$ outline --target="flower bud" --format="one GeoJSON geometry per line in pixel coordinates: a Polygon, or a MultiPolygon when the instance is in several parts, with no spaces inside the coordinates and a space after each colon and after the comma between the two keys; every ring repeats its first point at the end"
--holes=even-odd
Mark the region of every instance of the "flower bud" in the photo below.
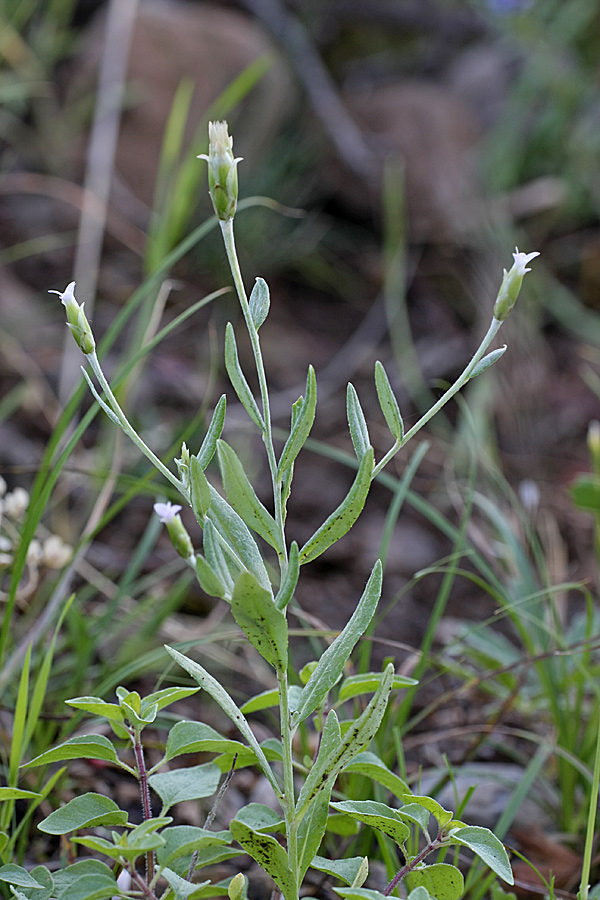
{"type": "Polygon", "coordinates": [[[75,282],[71,282],[63,292],[52,290],[48,292],[58,294],[62,302],[66,309],[67,317],[67,324],[72,333],[75,340],[82,351],[86,355],[91,355],[95,350],[95,341],[88,321],[83,309],[84,304],[79,305],[74,294],[75,282]]]}
{"type": "Polygon", "coordinates": [[[159,516],[161,522],[165,524],[175,550],[182,558],[187,559],[194,555],[194,549],[190,538],[178,514],[182,507],[176,504],[174,505],[169,501],[166,503],[158,503],[154,504],[154,510],[159,516]]]}
{"type": "Polygon", "coordinates": [[[504,277],[494,306],[493,313],[494,318],[498,321],[502,321],[506,319],[510,313],[518,297],[521,288],[524,275],[531,270],[525,266],[540,253],[536,252],[528,254],[520,252],[515,247],[515,253],[513,253],[514,263],[512,267],[508,272],[504,269],[504,277]]]}
{"type": "Polygon", "coordinates": [[[246,884],[244,874],[239,873],[231,879],[228,888],[228,892],[229,900],[239,900],[243,897],[245,885],[246,884]]]}
{"type": "Polygon", "coordinates": [[[237,165],[241,158],[234,158],[232,149],[233,138],[229,136],[227,122],[209,122],[209,154],[199,154],[198,158],[205,159],[208,163],[208,171],[209,191],[215,212],[218,218],[223,221],[229,220],[235,215],[238,193],[237,165]]]}

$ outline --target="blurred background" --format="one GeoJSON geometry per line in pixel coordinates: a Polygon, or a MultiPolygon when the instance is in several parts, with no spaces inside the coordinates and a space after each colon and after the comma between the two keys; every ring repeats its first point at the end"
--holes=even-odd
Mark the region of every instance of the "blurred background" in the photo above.
{"type": "MultiPolygon", "coordinates": [[[[445,730],[502,714],[507,727],[528,724],[538,696],[521,669],[496,694],[493,714],[474,687],[473,703],[438,703],[460,683],[456,659],[472,673],[548,649],[572,627],[572,641],[594,637],[597,558],[593,515],[577,507],[570,487],[578,473],[591,471],[587,429],[600,414],[600,6],[597,0],[250,0],[208,3],[177,0],[2,0],[0,6],[0,473],[12,498],[21,487],[31,500],[10,519],[5,506],[1,587],[9,605],[3,634],[4,686],[10,685],[29,640],[42,647],[71,591],[77,592],[65,620],[62,656],[52,686],[56,698],[109,690],[125,678],[140,678],[165,664],[156,648],[164,640],[202,640],[217,666],[258,677],[219,606],[194,585],[151,515],[152,503],[169,492],[107,420],[93,414],[93,399],[81,385],[80,354],[66,330],[56,291],[74,280],[98,339],[105,337],[104,363],[137,430],[165,461],[179,454],[182,439],[197,450],[219,394],[229,394],[227,436],[259,484],[263,474],[260,441],[236,405],[224,373],[221,348],[226,321],[238,319],[233,293],[222,295],[180,323],[178,317],[209,293],[231,283],[218,230],[195,231],[212,217],[203,161],[208,119],[227,118],[241,164],[237,241],[247,287],[260,275],[271,285],[271,314],[261,333],[276,422],[283,429],[312,362],[320,385],[313,445],[299,461],[290,508],[290,534],[302,543],[339,502],[353,475],[345,418],[345,382],[352,380],[364,406],[378,459],[391,444],[376,401],[372,367],[379,358],[387,368],[408,427],[462,370],[488,327],[495,296],[514,249],[538,252],[517,307],[502,330],[506,356],[431,425],[427,453],[417,439],[392,463],[352,532],[308,570],[297,595],[303,611],[297,627],[339,628],[352,610],[376,555],[383,554],[387,566],[381,623],[369,646],[375,665],[389,655],[408,673],[436,655],[412,711],[437,705],[413,745],[420,765],[440,764],[441,748],[463,761],[466,746],[445,730]],[[551,598],[553,630],[529,648],[506,610],[535,596],[551,598]],[[461,643],[465,622],[481,631],[493,615],[499,624],[495,643],[461,643]],[[140,350],[171,322],[177,325],[146,354],[140,350]],[[61,542],[62,557],[45,551],[50,536],[61,542]]],[[[470,757],[496,758],[499,751],[478,746],[470,757]]],[[[250,352],[240,338],[243,365],[251,372],[250,352]]],[[[584,809],[573,786],[573,809],[584,809]]]]}

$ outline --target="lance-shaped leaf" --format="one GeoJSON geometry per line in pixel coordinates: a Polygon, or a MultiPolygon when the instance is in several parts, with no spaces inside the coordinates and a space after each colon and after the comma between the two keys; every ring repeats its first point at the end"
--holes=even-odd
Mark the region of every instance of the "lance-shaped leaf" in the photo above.
{"type": "Polygon", "coordinates": [[[85,859],[57,871],[53,873],[54,886],[52,895],[59,900],[108,900],[118,892],[118,888],[114,874],[105,864],[93,859],[85,859]]]}
{"type": "Polygon", "coordinates": [[[270,295],[268,286],[264,279],[257,277],[249,300],[249,306],[252,319],[257,332],[267,317],[270,306],[270,295]]]}
{"type": "Polygon", "coordinates": [[[302,691],[298,706],[293,714],[291,724],[293,730],[319,707],[330,690],[340,677],[352,650],[359,639],[365,632],[375,612],[382,588],[382,562],[377,560],[367,583],[366,587],[354,613],[343,630],[323,654],[302,691]]]}
{"type": "MultiPolygon", "coordinates": [[[[350,676],[344,680],[340,686],[338,698],[338,703],[341,703],[353,697],[358,696],[375,691],[379,684],[381,677],[381,673],[375,673],[371,672],[354,676],[350,676]]],[[[393,689],[395,690],[411,686],[417,685],[418,681],[407,676],[396,675],[394,678],[393,689]]]]}
{"type": "Polygon", "coordinates": [[[398,403],[392,389],[386,372],[381,362],[377,361],[375,364],[375,381],[377,393],[381,409],[389,429],[393,437],[398,441],[402,440],[404,433],[404,426],[398,403]]]}
{"type": "Polygon", "coordinates": [[[209,564],[207,560],[200,554],[196,554],[195,559],[196,576],[199,584],[203,591],[210,597],[224,598],[228,598],[228,592],[219,576],[209,564]]]}
{"type": "Polygon", "coordinates": [[[40,890],[44,887],[25,869],[19,866],[12,864],[7,864],[0,867],[0,880],[7,883],[20,887],[36,889],[40,890]]]}
{"type": "Polygon", "coordinates": [[[74,798],[62,807],[51,813],[37,826],[43,833],[62,835],[81,828],[99,825],[124,825],[127,821],[127,813],[123,811],[109,798],[96,793],[87,793],[74,798]]]}
{"type": "MultiPolygon", "coordinates": [[[[230,599],[234,586],[234,580],[231,570],[233,563],[229,563],[220,540],[216,527],[208,517],[204,523],[203,532],[203,548],[205,552],[207,564],[217,577],[222,584],[225,590],[224,597],[230,599]]],[[[239,573],[238,566],[235,570],[236,578],[239,573]]]]}
{"type": "Polygon", "coordinates": [[[197,521],[202,525],[211,503],[211,492],[209,484],[200,462],[196,456],[190,457],[190,468],[189,472],[190,484],[190,499],[192,508],[197,521]]]}
{"type": "Polygon", "coordinates": [[[423,887],[428,891],[430,896],[440,900],[460,900],[464,892],[464,879],[461,872],[454,866],[444,863],[436,863],[412,871],[407,877],[407,881],[412,891],[417,887],[423,887]]]}
{"type": "Polygon", "coordinates": [[[252,802],[241,808],[236,814],[235,820],[242,822],[255,831],[263,833],[272,833],[274,832],[285,833],[285,823],[281,816],[270,807],[259,803],[252,802]]]}
{"type": "Polygon", "coordinates": [[[242,464],[234,450],[224,440],[218,440],[217,449],[222,479],[228,502],[250,528],[258,534],[278,552],[282,552],[281,542],[277,525],[274,519],[258,498],[245,472],[242,464]]]}
{"type": "Polygon", "coordinates": [[[211,505],[207,517],[222,534],[239,559],[243,567],[254,575],[261,586],[271,593],[271,585],[267,571],[258,547],[247,526],[239,515],[233,509],[218,493],[211,485],[211,505]]]}
{"type": "Polygon", "coordinates": [[[244,823],[235,819],[231,821],[230,829],[233,837],[241,845],[248,855],[258,863],[277,884],[286,900],[297,900],[297,888],[293,874],[290,868],[287,853],[277,840],[269,835],[255,831],[244,823]]]}
{"type": "Polygon", "coordinates": [[[124,715],[121,707],[117,704],[105,702],[100,698],[89,696],[83,696],[64,701],[66,704],[90,713],[93,715],[97,715],[122,724],[124,720],[124,715]]]}
{"type": "Polygon", "coordinates": [[[226,369],[235,392],[253,422],[264,432],[265,428],[264,421],[247,381],[242,371],[239,360],[236,341],[233,326],[229,322],[226,327],[225,344],[225,361],[226,369]]]}
{"type": "Polygon", "coordinates": [[[453,843],[458,843],[467,847],[475,853],[498,875],[509,884],[514,884],[514,877],[507,853],[501,841],[487,828],[480,826],[466,826],[450,832],[450,837],[453,843]]]}
{"type": "Polygon", "coordinates": [[[395,811],[385,804],[373,801],[346,801],[331,804],[334,809],[376,829],[386,834],[394,840],[398,845],[402,846],[410,834],[410,829],[395,811]]]}
{"type": "MultiPolygon", "coordinates": [[[[346,859],[336,860],[330,860],[316,855],[311,863],[311,867],[331,875],[336,878],[343,881],[348,885],[353,885],[357,877],[360,881],[362,871],[365,867],[366,857],[354,857],[346,859]]],[[[356,887],[362,886],[357,883],[356,887]]]]}
{"type": "Polygon", "coordinates": [[[62,744],[43,753],[25,765],[32,767],[71,759],[95,759],[104,760],[131,772],[131,768],[120,761],[114,746],[109,739],[102,735],[95,734],[93,735],[82,735],[71,738],[62,744]]]}
{"type": "Polygon", "coordinates": [[[363,775],[373,781],[380,783],[397,797],[400,798],[407,792],[407,785],[403,780],[389,769],[377,755],[369,751],[366,751],[359,754],[344,768],[344,773],[354,773],[363,775]]]}
{"type": "Polygon", "coordinates": [[[379,688],[361,715],[347,730],[341,739],[328,755],[319,753],[315,763],[311,769],[300,792],[296,807],[297,818],[301,820],[313,799],[324,789],[335,782],[339,773],[352,759],[366,748],[378,730],[386,710],[393,682],[394,668],[390,663],[386,668],[379,688]]]}
{"type": "Polygon", "coordinates": [[[501,358],[507,348],[506,344],[504,346],[489,353],[480,360],[473,369],[469,376],[471,379],[480,375],[501,358]]]}
{"type": "Polygon", "coordinates": [[[281,582],[278,593],[275,598],[275,604],[278,609],[282,610],[286,608],[292,598],[298,582],[300,569],[298,544],[294,541],[290,547],[287,569],[281,582]]]}
{"type": "Polygon", "coordinates": [[[237,741],[226,738],[220,734],[206,723],[184,720],[175,723],[169,732],[165,752],[165,762],[183,754],[211,752],[218,753],[231,752],[235,753],[246,749],[244,745],[237,741]]]}
{"type": "Polygon", "coordinates": [[[407,803],[420,805],[429,812],[437,821],[441,829],[452,820],[453,816],[452,812],[444,809],[436,800],[431,797],[411,794],[407,793],[403,798],[407,803]]]}
{"type": "Polygon", "coordinates": [[[284,472],[290,469],[308,437],[314,421],[317,401],[317,389],[315,372],[313,367],[309,366],[307,376],[305,396],[300,398],[294,405],[290,433],[282,451],[278,466],[277,477],[281,478],[284,472]]]}
{"type": "Polygon", "coordinates": [[[333,785],[331,785],[317,797],[299,826],[297,841],[300,864],[300,882],[304,877],[305,873],[310,866],[315,867],[314,860],[322,842],[328,824],[329,804],[333,785]]]}
{"type": "Polygon", "coordinates": [[[227,831],[214,832],[194,826],[183,825],[170,827],[162,833],[165,840],[164,845],[158,849],[157,860],[161,866],[166,865],[173,867],[176,860],[184,856],[190,856],[195,852],[209,848],[225,846],[231,841],[231,834],[227,831]]]}
{"type": "Polygon", "coordinates": [[[345,900],[385,900],[385,895],[377,890],[352,886],[347,888],[332,888],[336,893],[345,900]]]}
{"type": "Polygon", "coordinates": [[[354,449],[359,462],[370,448],[370,440],[365,416],[360,403],[356,390],[352,384],[348,382],[346,403],[347,411],[347,419],[350,433],[354,449]]]}
{"type": "Polygon", "coordinates": [[[364,506],[369,491],[374,464],[373,448],[369,448],[361,460],[358,472],[351,488],[344,500],[300,550],[300,565],[304,564],[313,560],[348,532],[359,516],[364,506]]]}
{"type": "Polygon", "coordinates": [[[220,437],[222,433],[224,425],[226,410],[226,397],[223,393],[216,406],[208,429],[197,456],[197,458],[203,470],[205,470],[213,457],[216,450],[217,441],[220,437]]]}
{"type": "Polygon", "coordinates": [[[236,581],[231,603],[232,613],[237,623],[248,639],[263,658],[278,671],[284,671],[287,666],[287,650],[288,646],[287,625],[285,616],[275,605],[271,594],[260,586],[252,574],[244,572],[236,581]]]}
{"type": "Polygon", "coordinates": [[[229,695],[216,679],[199,664],[169,646],[165,645],[167,651],[178,664],[182,666],[219,705],[245,738],[255,754],[260,768],[266,776],[278,797],[281,797],[281,789],[270,767],[262,749],[252,731],[247,720],[229,695]]]}

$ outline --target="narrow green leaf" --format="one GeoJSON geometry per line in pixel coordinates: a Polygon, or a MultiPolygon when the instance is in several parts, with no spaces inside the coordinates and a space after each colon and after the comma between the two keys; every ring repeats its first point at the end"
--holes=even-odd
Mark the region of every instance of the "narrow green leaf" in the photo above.
{"type": "Polygon", "coordinates": [[[352,885],[357,877],[364,863],[364,857],[355,857],[337,860],[330,860],[319,856],[315,856],[311,863],[312,868],[330,875],[344,882],[348,885],[352,885]]]}
{"type": "Polygon", "coordinates": [[[318,708],[341,675],[354,646],[366,630],[375,612],[382,588],[382,565],[378,559],[374,566],[362,596],[353,614],[344,629],[322,655],[308,682],[302,690],[298,706],[292,717],[291,725],[293,730],[318,708]]]}
{"type": "Polygon", "coordinates": [[[294,541],[290,546],[287,569],[281,583],[277,594],[275,598],[275,604],[279,610],[284,610],[287,606],[292,598],[298,582],[300,570],[298,544],[294,541]]]}
{"type": "Polygon", "coordinates": [[[39,824],[38,828],[45,833],[52,834],[66,834],[77,829],[99,825],[124,825],[127,821],[127,813],[119,808],[110,798],[94,793],[87,793],[74,798],[62,807],[54,811],[39,824]]]}
{"type": "Polygon", "coordinates": [[[315,417],[317,398],[317,388],[315,372],[313,367],[309,366],[307,376],[305,396],[299,407],[295,406],[298,411],[297,414],[292,413],[292,422],[290,432],[282,451],[278,465],[277,474],[278,479],[282,479],[283,473],[290,469],[309,436],[315,417]]]}
{"type": "Polygon", "coordinates": [[[348,888],[333,888],[334,891],[345,900],[386,900],[385,896],[380,892],[375,890],[362,887],[356,887],[352,886],[348,888]]]}
{"type": "Polygon", "coordinates": [[[263,658],[278,671],[285,671],[287,664],[288,639],[287,622],[285,616],[275,605],[271,594],[262,588],[251,573],[242,573],[236,581],[231,601],[232,613],[237,623],[248,639],[263,658]]]}
{"type": "MultiPolygon", "coordinates": [[[[301,820],[313,799],[325,788],[334,783],[342,769],[357,755],[367,747],[379,728],[387,707],[394,675],[394,668],[390,663],[386,669],[380,687],[361,715],[347,730],[341,739],[328,755],[319,753],[317,760],[311,769],[300,792],[296,808],[297,817],[301,820]]],[[[327,722],[334,712],[329,713],[327,722]]]]}
{"type": "Polygon", "coordinates": [[[299,880],[302,881],[306,872],[309,867],[317,868],[314,863],[315,856],[320,848],[327,827],[329,815],[329,804],[333,785],[331,785],[317,797],[299,826],[297,840],[300,864],[299,869],[299,880]]]}
{"type": "Polygon", "coordinates": [[[199,688],[177,687],[168,687],[152,693],[143,698],[142,697],[140,711],[143,716],[147,708],[156,706],[158,711],[163,709],[182,699],[186,699],[194,694],[198,693],[199,688]]]}
{"type": "Polygon", "coordinates": [[[270,306],[270,297],[268,285],[262,278],[257,277],[249,300],[249,306],[252,319],[257,332],[267,317],[270,306]]]}
{"type": "Polygon", "coordinates": [[[249,803],[238,811],[235,816],[235,820],[243,823],[256,832],[268,833],[278,832],[285,833],[285,822],[277,812],[271,808],[263,804],[257,803],[249,803]]]}
{"type": "Polygon", "coordinates": [[[407,877],[407,882],[412,892],[417,887],[424,887],[435,900],[460,900],[464,892],[464,879],[461,872],[454,866],[444,863],[435,863],[412,871],[407,877]]]}
{"type": "Polygon", "coordinates": [[[190,500],[193,511],[197,521],[202,525],[211,503],[211,493],[209,484],[200,462],[196,456],[191,456],[189,468],[190,486],[190,500]]]}
{"type": "Polygon", "coordinates": [[[381,362],[377,361],[375,364],[375,381],[377,393],[381,409],[389,429],[396,441],[401,441],[404,435],[404,426],[398,403],[392,389],[386,372],[381,362]]]}
{"type": "Polygon", "coordinates": [[[571,497],[576,506],[583,510],[589,511],[598,514],[600,511],[600,478],[595,474],[579,474],[570,488],[571,497]]]}
{"type": "Polygon", "coordinates": [[[479,362],[473,369],[469,377],[472,379],[478,376],[488,369],[492,365],[500,359],[507,349],[506,344],[504,346],[493,351],[492,351],[482,358],[479,362]]]}
{"type": "Polygon", "coordinates": [[[382,803],[371,801],[345,801],[330,804],[334,809],[376,829],[391,837],[398,845],[402,846],[410,834],[410,830],[394,810],[382,803]]]}
{"type": "Polygon", "coordinates": [[[226,846],[232,838],[228,831],[213,832],[196,826],[182,825],[180,826],[171,826],[163,832],[165,843],[157,852],[157,861],[162,866],[166,865],[173,867],[176,860],[184,856],[190,856],[195,852],[205,849],[226,846]]]}
{"type": "MultiPolygon", "coordinates": [[[[220,540],[216,527],[208,517],[203,525],[203,548],[206,556],[206,560],[209,567],[215,574],[224,587],[224,598],[230,600],[234,586],[234,579],[220,540]]],[[[238,569],[236,576],[240,573],[238,569]]]]}
{"type": "Polygon", "coordinates": [[[27,717],[30,664],[32,646],[29,643],[23,663],[13,718],[9,760],[8,786],[16,786],[18,779],[18,770],[21,763],[21,758],[24,750],[23,743],[27,717]]]}
{"type": "Polygon", "coordinates": [[[102,398],[96,389],[89,375],[84,366],[80,366],[82,372],[90,390],[99,405],[110,420],[114,424],[118,427],[122,427],[120,420],[117,416],[102,398]]]}
{"type": "Polygon", "coordinates": [[[166,880],[173,892],[171,900],[187,900],[185,899],[192,896],[197,896],[197,891],[212,884],[209,880],[197,883],[191,883],[188,879],[181,876],[174,872],[169,867],[164,867],[161,871],[161,876],[166,880]]]}
{"type": "Polygon", "coordinates": [[[175,804],[187,800],[193,800],[212,796],[218,788],[221,773],[218,767],[211,763],[158,773],[150,776],[148,780],[151,787],[156,792],[163,802],[162,816],[175,804]]]}
{"type": "Polygon", "coordinates": [[[267,591],[272,592],[270,580],[263,560],[257,545],[248,528],[242,519],[211,485],[211,506],[206,519],[210,520],[225,538],[227,542],[233,549],[244,567],[253,574],[261,586],[267,591]]]}
{"type": "Polygon", "coordinates": [[[77,736],[69,739],[62,744],[43,753],[26,764],[26,767],[34,767],[71,759],[98,759],[106,761],[125,769],[131,771],[130,767],[121,762],[114,746],[108,738],[99,734],[77,736]]]}
{"type": "Polygon", "coordinates": [[[208,752],[221,753],[230,751],[234,753],[246,749],[244,745],[237,741],[226,738],[205,723],[185,720],[175,723],[170,729],[165,750],[165,761],[169,761],[174,758],[183,754],[208,752]]]}
{"type": "Polygon", "coordinates": [[[108,703],[99,698],[88,696],[84,696],[65,701],[67,705],[73,706],[74,708],[83,710],[93,715],[97,715],[119,723],[123,723],[124,719],[123,711],[118,704],[108,703]]]}
{"type": "Polygon", "coordinates": [[[348,532],[357,519],[364,506],[369,491],[374,464],[374,455],[371,447],[361,460],[359,470],[347,496],[337,508],[302,548],[300,552],[300,565],[304,564],[313,560],[348,532]]]}
{"type": "Polygon", "coordinates": [[[169,646],[165,645],[167,651],[178,664],[182,666],[219,705],[242,734],[256,755],[260,767],[278,796],[281,797],[281,790],[264,754],[246,719],[224,688],[200,665],[169,646]]]}
{"type": "Polygon", "coordinates": [[[240,710],[245,714],[279,706],[279,688],[268,689],[252,697],[241,706],[240,710]]]}
{"type": "MultiPolygon", "coordinates": [[[[338,697],[338,704],[354,697],[373,692],[377,689],[381,678],[381,673],[374,673],[370,672],[345,678],[340,686],[338,697]]],[[[416,685],[418,681],[407,676],[395,675],[392,689],[395,690],[416,685]]]]}
{"type": "Polygon", "coordinates": [[[429,812],[437,821],[442,829],[446,824],[452,820],[453,816],[452,812],[444,809],[436,800],[430,797],[406,793],[403,798],[406,802],[421,806],[429,812]]]}
{"type": "Polygon", "coordinates": [[[254,831],[245,824],[234,819],[231,823],[230,829],[235,840],[241,845],[248,855],[258,863],[276,883],[282,892],[285,900],[297,900],[297,889],[293,875],[289,865],[287,853],[277,840],[269,835],[254,831]]]}
{"type": "Polygon", "coordinates": [[[430,812],[423,807],[417,804],[410,803],[402,806],[398,811],[401,816],[418,825],[429,840],[428,826],[429,828],[430,812]]]}
{"type": "Polygon", "coordinates": [[[201,554],[196,554],[195,559],[196,577],[201,588],[209,597],[226,598],[228,595],[227,590],[218,575],[201,554]]]}
{"type": "Polygon", "coordinates": [[[281,554],[282,548],[279,533],[275,520],[258,498],[245,472],[242,464],[234,450],[224,440],[218,440],[217,449],[222,479],[228,502],[250,528],[258,534],[277,551],[281,554]]]}
{"type": "Polygon", "coordinates": [[[208,429],[199,451],[197,457],[202,469],[205,470],[212,459],[216,450],[217,441],[220,437],[222,433],[224,425],[226,410],[226,396],[224,393],[220,398],[216,406],[208,429]]]}
{"type": "Polygon", "coordinates": [[[396,797],[400,798],[407,792],[408,787],[404,781],[389,769],[377,755],[369,751],[366,751],[357,755],[343,770],[346,773],[354,773],[362,775],[368,778],[372,781],[382,784],[385,788],[393,793],[396,797]]]}
{"type": "Polygon", "coordinates": [[[352,384],[348,382],[346,403],[347,417],[348,425],[354,449],[359,462],[370,448],[370,440],[365,416],[360,403],[356,390],[352,384]]]}
{"type": "Polygon", "coordinates": [[[108,900],[118,893],[118,889],[115,877],[110,868],[98,860],[86,859],[53,873],[54,889],[53,895],[59,900],[108,900]]]}
{"type": "Polygon", "coordinates": [[[263,433],[265,429],[264,421],[240,365],[233,326],[229,322],[226,327],[225,344],[225,361],[226,369],[235,392],[250,417],[263,433]]]}
{"type": "Polygon", "coordinates": [[[510,885],[514,884],[514,877],[507,853],[502,843],[489,829],[479,826],[467,826],[451,832],[450,836],[453,843],[458,843],[469,848],[480,857],[485,864],[510,885]]]}
{"type": "Polygon", "coordinates": [[[0,802],[8,800],[27,799],[33,799],[41,797],[41,794],[25,790],[3,786],[0,786],[0,802]]]}

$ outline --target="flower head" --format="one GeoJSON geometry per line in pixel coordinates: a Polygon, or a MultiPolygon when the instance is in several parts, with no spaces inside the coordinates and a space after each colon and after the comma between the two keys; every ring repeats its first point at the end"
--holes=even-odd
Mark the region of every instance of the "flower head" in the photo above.
{"type": "Polygon", "coordinates": [[[95,341],[88,321],[83,309],[84,305],[77,302],[74,292],[75,286],[75,282],[71,282],[63,292],[50,289],[49,293],[53,293],[58,295],[66,309],[67,317],[67,324],[73,335],[78,345],[84,354],[89,355],[95,351],[95,341]]]}
{"type": "Polygon", "coordinates": [[[237,165],[242,158],[235,158],[233,154],[233,138],[229,136],[227,122],[209,122],[209,153],[197,156],[208,161],[208,171],[209,191],[217,217],[224,222],[235,216],[238,192],[237,165]]]}
{"type": "Polygon", "coordinates": [[[504,277],[494,306],[493,315],[497,321],[502,321],[508,317],[517,299],[520,292],[524,275],[531,270],[526,265],[540,253],[536,252],[528,254],[520,252],[516,246],[513,255],[514,263],[509,271],[504,270],[504,277]]]}
{"type": "Polygon", "coordinates": [[[169,501],[165,503],[160,502],[154,503],[154,511],[159,515],[161,523],[167,524],[172,521],[176,514],[182,509],[181,505],[173,504],[169,501]]]}

